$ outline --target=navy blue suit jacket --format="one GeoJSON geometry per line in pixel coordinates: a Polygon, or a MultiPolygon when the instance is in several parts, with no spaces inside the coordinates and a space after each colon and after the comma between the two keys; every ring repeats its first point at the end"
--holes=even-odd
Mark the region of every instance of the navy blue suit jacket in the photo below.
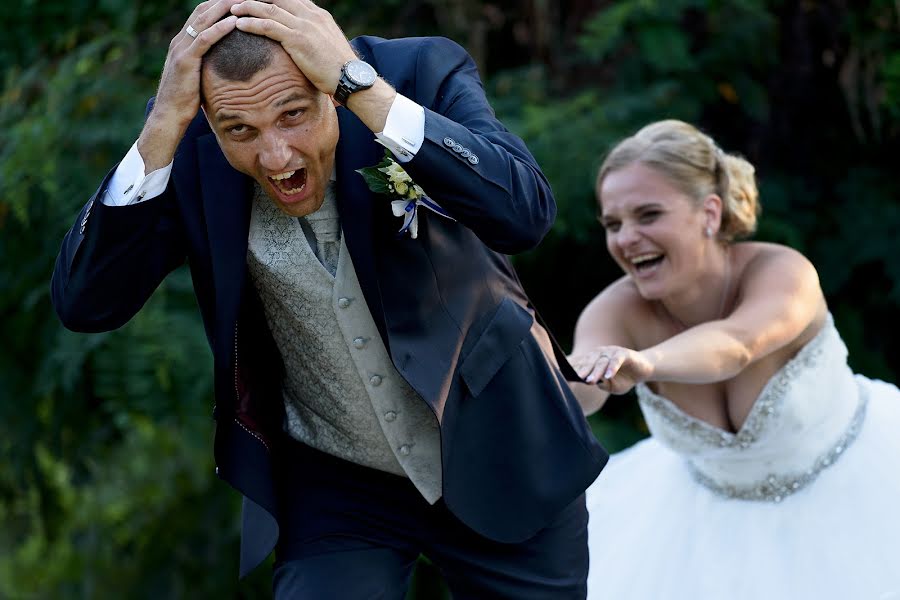
{"type": "MultiPolygon", "coordinates": [[[[391,214],[389,200],[373,195],[355,170],[376,164],[384,153],[372,134],[351,112],[339,107],[340,138],[336,158],[338,204],[343,232],[367,303],[396,369],[433,409],[441,424],[444,502],[463,522],[489,538],[511,543],[529,538],[593,482],[608,458],[591,433],[563,376],[531,334],[535,315],[506,255],[534,248],[553,224],[555,205],[549,185],[524,143],[495,120],[472,60],[460,46],[444,38],[383,39],[366,37],[354,40],[355,49],[401,93],[425,107],[425,142],[406,170],[456,221],[422,212],[417,239],[396,235],[401,221],[391,214]]],[[[63,243],[52,281],[52,300],[64,325],[78,331],[106,331],[128,322],[170,271],[187,261],[214,358],[217,431],[214,449],[219,474],[245,496],[241,570],[244,575],[267,555],[279,536],[271,466],[282,435],[281,362],[247,272],[246,259],[252,181],[229,166],[203,116],[198,114],[178,148],[169,185],[162,196],[128,207],[109,207],[94,199],[106,189],[107,180],[84,208],[63,243]]]]}

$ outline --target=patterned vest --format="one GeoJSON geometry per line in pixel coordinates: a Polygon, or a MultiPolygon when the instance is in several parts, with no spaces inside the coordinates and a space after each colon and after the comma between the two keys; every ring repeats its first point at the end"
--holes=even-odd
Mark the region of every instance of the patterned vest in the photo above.
{"type": "MultiPolygon", "coordinates": [[[[342,238],[336,273],[333,277],[314,254],[299,219],[283,214],[257,185],[252,207],[247,260],[248,268],[263,305],[270,330],[281,353],[285,369],[283,395],[286,411],[286,431],[294,438],[321,451],[364,466],[408,477],[427,501],[434,503],[441,495],[441,461],[439,428],[435,415],[395,369],[366,304],[347,248],[342,238]]],[[[322,210],[335,211],[335,198],[328,192],[322,210]]]]}

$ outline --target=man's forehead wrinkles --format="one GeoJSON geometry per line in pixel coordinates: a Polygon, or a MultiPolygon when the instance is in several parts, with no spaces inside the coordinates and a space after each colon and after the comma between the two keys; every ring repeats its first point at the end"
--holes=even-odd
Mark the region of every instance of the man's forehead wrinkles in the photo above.
{"type": "Polygon", "coordinates": [[[291,102],[311,98],[310,92],[306,89],[297,85],[296,82],[285,81],[274,84],[267,84],[263,82],[249,89],[236,87],[231,89],[220,90],[212,96],[210,104],[215,107],[217,113],[224,110],[252,110],[261,107],[257,105],[268,103],[280,95],[285,95],[270,104],[274,107],[280,107],[291,102]]]}
{"type": "Polygon", "coordinates": [[[212,95],[214,100],[218,100],[226,102],[255,102],[293,87],[293,83],[288,81],[273,83],[270,81],[261,81],[252,87],[248,88],[236,85],[217,90],[212,95]]]}

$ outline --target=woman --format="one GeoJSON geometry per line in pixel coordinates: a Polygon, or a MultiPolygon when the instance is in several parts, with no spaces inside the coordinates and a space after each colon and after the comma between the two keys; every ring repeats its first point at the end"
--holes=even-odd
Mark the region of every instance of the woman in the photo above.
{"type": "Polygon", "coordinates": [[[853,375],[846,364],[846,349],[834,327],[813,265],[797,251],[776,244],[734,241],[753,233],[759,209],[753,167],[741,158],[723,153],[710,138],[687,123],[669,120],[650,124],[615,147],[603,163],[597,179],[598,217],[605,231],[608,251],[625,273],[586,306],[576,326],[572,363],[588,384],[572,384],[587,414],[600,408],[609,395],[635,390],[652,437],[615,456],[588,492],[590,552],[589,598],[627,599],[900,598],[900,392],[895,386],[853,375]]]}

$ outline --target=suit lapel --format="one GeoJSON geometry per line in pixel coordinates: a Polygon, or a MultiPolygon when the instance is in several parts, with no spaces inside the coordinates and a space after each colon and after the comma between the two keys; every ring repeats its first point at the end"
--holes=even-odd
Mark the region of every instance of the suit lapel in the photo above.
{"type": "Polygon", "coordinates": [[[363,178],[356,170],[378,164],[383,154],[383,148],[373,141],[373,133],[351,112],[344,108],[338,108],[340,136],[336,152],[337,197],[342,230],[358,279],[371,313],[386,345],[388,340],[384,319],[375,261],[374,216],[373,210],[374,199],[363,178]]]}
{"type": "MultiPolygon", "coordinates": [[[[214,136],[211,134],[198,138],[199,169],[204,175],[201,189],[211,256],[217,316],[221,323],[233,323],[237,317],[246,276],[246,264],[252,188],[252,179],[238,172],[229,165],[214,136]]],[[[340,139],[336,151],[337,199],[343,234],[368,306],[386,345],[388,341],[376,269],[375,252],[373,198],[361,175],[355,170],[378,164],[383,154],[383,148],[373,141],[373,133],[349,110],[339,108],[340,139]]]]}
{"type": "Polygon", "coordinates": [[[252,180],[231,167],[222,153],[214,136],[211,134],[198,139],[200,172],[204,174],[201,189],[212,263],[217,315],[222,323],[233,323],[237,318],[246,272],[246,258],[251,202],[252,180]]]}

